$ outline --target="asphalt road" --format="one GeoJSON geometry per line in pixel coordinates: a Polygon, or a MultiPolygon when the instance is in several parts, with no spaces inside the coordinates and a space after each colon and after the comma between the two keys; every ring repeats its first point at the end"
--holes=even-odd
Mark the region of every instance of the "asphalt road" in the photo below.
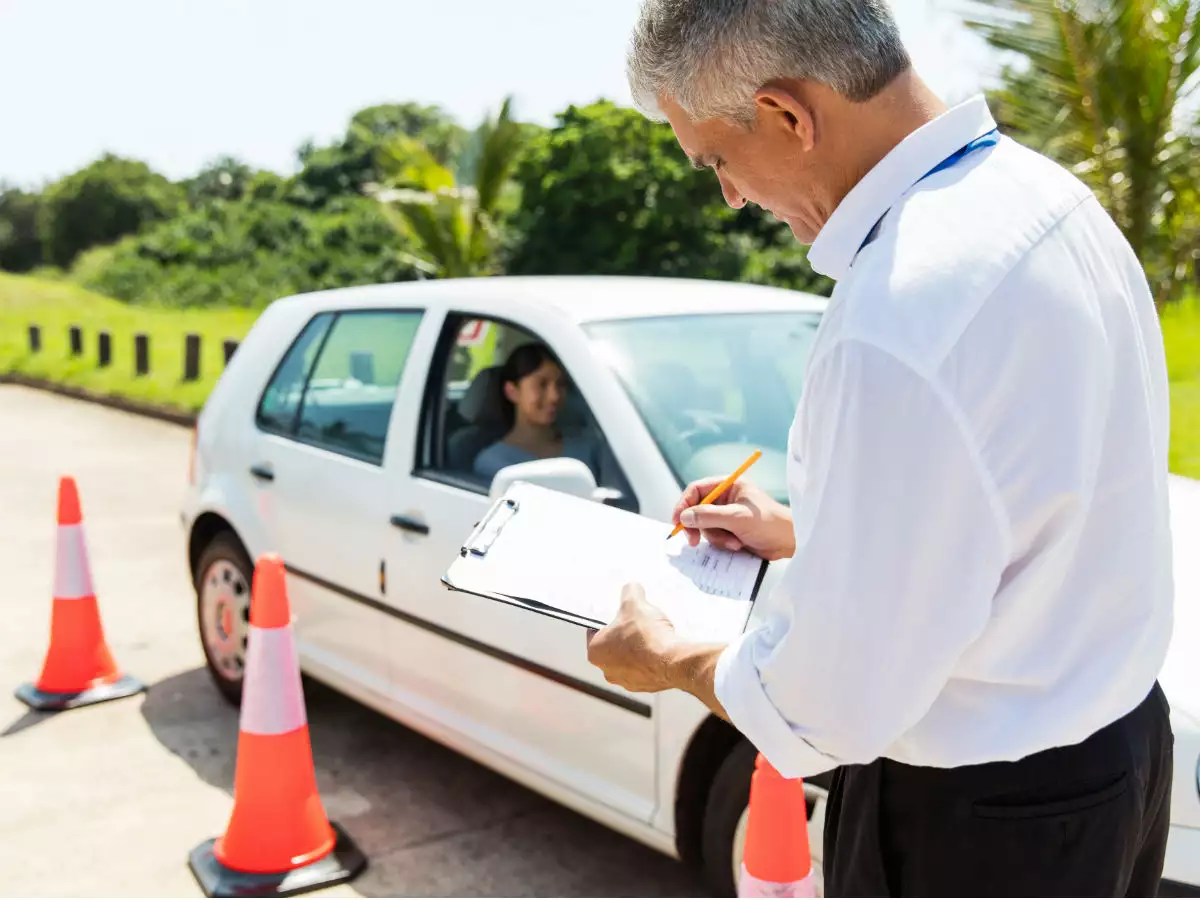
{"type": "MultiPolygon", "coordinates": [[[[200,896],[185,862],[191,847],[222,832],[230,815],[238,717],[209,684],[195,630],[195,610],[177,512],[186,474],[189,433],[184,429],[21,388],[0,385],[0,601],[6,614],[0,632],[0,893],[18,896],[200,896]],[[77,477],[93,574],[107,638],[120,665],[150,685],[145,695],[56,715],[31,713],[10,694],[19,683],[36,678],[46,648],[52,591],[57,479],[61,473],[77,477]]],[[[319,785],[327,813],[346,828],[370,859],[368,869],[355,882],[324,892],[336,896],[456,895],[613,896],[689,896],[702,888],[681,865],[574,814],[330,690],[310,684],[305,690],[319,785]]]]}

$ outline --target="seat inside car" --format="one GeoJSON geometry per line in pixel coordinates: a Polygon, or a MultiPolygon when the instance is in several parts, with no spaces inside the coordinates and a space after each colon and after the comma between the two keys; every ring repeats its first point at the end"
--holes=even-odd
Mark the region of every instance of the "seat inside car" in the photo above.
{"type": "Polygon", "coordinates": [[[472,471],[475,458],[484,449],[504,436],[508,428],[504,413],[504,400],[500,365],[480,370],[474,378],[458,405],[458,414],[466,424],[449,435],[447,443],[447,465],[451,470],[467,473],[472,471]]]}

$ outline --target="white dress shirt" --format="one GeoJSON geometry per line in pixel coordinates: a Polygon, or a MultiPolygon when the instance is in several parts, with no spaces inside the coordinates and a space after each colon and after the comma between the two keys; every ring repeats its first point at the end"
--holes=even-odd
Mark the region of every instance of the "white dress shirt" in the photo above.
{"type": "Polygon", "coordinates": [[[809,776],[842,764],[886,758],[918,766],[951,767],[1006,759],[1078,742],[1131,710],[1148,695],[1164,659],[1172,628],[1173,586],[1167,491],[1168,389],[1160,326],[1144,275],[1127,242],[1087,188],[1056,164],[1006,138],[922,180],[931,168],[996,125],[979,96],[947,112],[903,140],[844,198],[810,249],[812,266],[838,281],[809,359],[803,396],[790,432],[788,474],[797,548],[777,588],[761,604],[756,623],[720,655],[715,692],[733,722],[786,777],[809,776]]]}

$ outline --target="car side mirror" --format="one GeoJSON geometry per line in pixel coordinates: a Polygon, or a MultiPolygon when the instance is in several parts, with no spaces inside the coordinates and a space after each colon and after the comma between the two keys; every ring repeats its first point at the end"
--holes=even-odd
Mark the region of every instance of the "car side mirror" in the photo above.
{"type": "Polygon", "coordinates": [[[490,486],[489,497],[495,499],[503,495],[513,483],[521,481],[598,502],[609,502],[614,492],[610,489],[598,487],[593,474],[586,464],[573,458],[541,459],[510,465],[497,472],[490,486]]]}

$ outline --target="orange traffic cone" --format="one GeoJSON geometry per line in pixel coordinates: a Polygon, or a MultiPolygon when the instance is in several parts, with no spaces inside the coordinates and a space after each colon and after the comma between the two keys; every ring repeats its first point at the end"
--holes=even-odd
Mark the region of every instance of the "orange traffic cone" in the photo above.
{"type": "Polygon", "coordinates": [[[17,698],[37,710],[63,710],[133,695],[146,689],[140,681],[121,672],[114,660],[105,639],[93,586],[76,483],[69,475],[60,478],[58,498],[56,563],[49,647],[36,683],[24,683],[14,692],[17,698]]]}
{"type": "Polygon", "coordinates": [[[748,898],[816,897],[809,845],[807,814],[802,779],[784,779],[760,752],[757,757],[755,771],[752,777],[747,827],[742,867],[738,883],[738,896],[748,898]]]}
{"type": "Polygon", "coordinates": [[[345,833],[327,819],[318,793],[282,561],[271,553],[259,558],[254,574],[234,788],[234,807],[224,835],[206,841],[191,852],[188,865],[209,897],[288,895],[349,881],[365,867],[366,859],[345,833]]]}

